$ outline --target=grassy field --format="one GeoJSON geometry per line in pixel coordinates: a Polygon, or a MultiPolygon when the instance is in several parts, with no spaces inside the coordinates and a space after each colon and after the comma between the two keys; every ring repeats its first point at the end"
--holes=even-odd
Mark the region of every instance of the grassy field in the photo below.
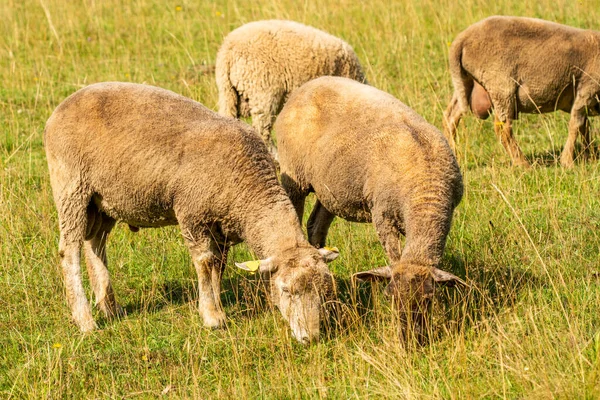
{"type": "MultiPolygon", "coordinates": [[[[373,85],[394,94],[438,127],[452,90],[446,60],[452,38],[471,23],[493,14],[534,16],[585,28],[600,29],[600,10],[596,1],[444,0],[301,2],[289,0],[227,1],[3,0],[0,5],[0,270],[0,398],[318,398],[600,398],[600,164],[594,160],[565,171],[555,161],[566,138],[568,115],[561,113],[522,117],[516,124],[516,136],[528,159],[536,165],[530,170],[515,169],[493,133],[492,122],[466,117],[459,130],[459,159],[465,179],[465,197],[456,212],[442,267],[470,281],[471,289],[438,291],[434,306],[432,340],[427,347],[408,353],[397,342],[390,306],[378,287],[360,286],[356,292],[347,289],[349,274],[387,262],[372,227],[335,220],[329,239],[343,254],[330,267],[336,273],[345,312],[343,321],[329,329],[320,343],[306,348],[296,344],[281,316],[264,301],[259,282],[229,267],[225,275],[223,297],[229,319],[227,330],[204,330],[196,305],[196,275],[177,227],[132,233],[123,225],[116,226],[107,252],[117,297],[129,314],[119,321],[105,321],[95,312],[101,329],[83,336],[70,320],[57,254],[58,229],[42,141],[43,124],[63,98],[87,84],[109,80],[140,82],[166,87],[216,109],[217,95],[213,74],[207,73],[223,36],[242,23],[265,18],[290,18],[328,31],[353,44],[373,85]]],[[[251,257],[244,245],[238,245],[230,256],[230,263],[251,257]]],[[[592,121],[592,135],[598,136],[600,121],[592,121]]]]}

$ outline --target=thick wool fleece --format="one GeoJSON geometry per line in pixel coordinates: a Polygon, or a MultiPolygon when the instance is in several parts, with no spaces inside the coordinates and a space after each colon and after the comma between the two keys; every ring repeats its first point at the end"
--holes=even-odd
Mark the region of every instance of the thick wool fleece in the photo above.
{"type": "Polygon", "coordinates": [[[462,115],[470,109],[480,118],[486,118],[493,107],[497,125],[497,132],[515,164],[527,164],[518,146],[512,136],[511,121],[518,118],[518,113],[543,113],[561,110],[571,113],[568,139],[560,160],[565,166],[573,163],[573,146],[579,132],[587,142],[587,116],[600,113],[600,32],[580,29],[538,19],[519,17],[493,16],[477,22],[458,35],[452,44],[449,53],[450,71],[455,92],[444,117],[445,134],[453,147],[456,127],[462,115]]]}
{"type": "Polygon", "coordinates": [[[325,75],[343,76],[363,82],[365,78],[357,56],[349,44],[338,38],[315,28],[291,21],[279,20],[265,20],[248,23],[238,28],[227,35],[217,55],[215,72],[219,95],[219,113],[229,117],[252,116],[254,127],[267,143],[274,117],[280,110],[291,92],[309,80],[325,75]]]}
{"type": "Polygon", "coordinates": [[[62,102],[47,122],[44,136],[53,194],[57,207],[61,234],[59,248],[67,295],[74,320],[83,332],[96,328],[82,284],[80,262],[81,247],[85,250],[89,277],[100,309],[109,317],[119,313],[106,265],[106,238],[117,221],[123,221],[135,229],[178,224],[189,248],[198,277],[200,311],[207,327],[222,327],[226,320],[220,300],[222,271],[226,263],[229,246],[244,239],[268,267],[273,297],[289,322],[295,337],[303,343],[318,339],[321,301],[320,294],[332,293],[332,279],[321,253],[307,242],[292,204],[278,181],[273,163],[265,145],[252,128],[241,122],[218,115],[196,102],[166,90],[150,86],[126,83],[100,83],[80,90],[62,102]],[[282,294],[291,285],[298,295],[291,301],[282,294]]]}
{"type": "Polygon", "coordinates": [[[69,209],[85,208],[89,203],[108,216],[136,227],[153,227],[179,223],[185,236],[192,238],[205,232],[209,226],[214,237],[234,243],[244,239],[262,256],[269,257],[283,240],[290,246],[302,241],[303,235],[290,202],[278,183],[272,161],[263,143],[247,125],[220,116],[194,101],[166,90],[150,86],[115,82],[91,85],[73,94],[59,106],[48,121],[45,132],[45,142],[54,194],[61,216],[61,230],[74,231],[81,220],[66,217],[69,209]]]}
{"type": "Polygon", "coordinates": [[[278,136],[282,182],[297,210],[301,214],[305,196],[314,191],[318,200],[309,222],[309,239],[313,245],[324,244],[327,229],[334,215],[352,221],[373,222],[391,263],[413,264],[435,266],[440,263],[455,206],[460,202],[463,190],[462,179],[456,160],[441,132],[393,96],[372,87],[341,77],[321,77],[305,84],[294,92],[276,121],[275,129],[278,136]],[[404,250],[400,248],[400,234],[407,236],[404,250]]]}

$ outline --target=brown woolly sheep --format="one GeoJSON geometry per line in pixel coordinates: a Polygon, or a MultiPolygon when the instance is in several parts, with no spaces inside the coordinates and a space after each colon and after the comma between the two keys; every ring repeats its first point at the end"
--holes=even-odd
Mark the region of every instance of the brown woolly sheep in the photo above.
{"type": "Polygon", "coordinates": [[[279,184],[273,164],[266,147],[256,133],[244,123],[220,116],[194,101],[166,90],[151,86],[126,83],[108,82],[89,86],[73,94],[59,105],[47,122],[44,137],[51,182],[60,225],[59,250],[68,299],[74,320],[83,332],[96,328],[81,281],[80,252],[84,246],[89,277],[99,307],[108,318],[119,313],[107,270],[105,248],[108,235],[117,221],[123,221],[135,230],[140,227],[157,227],[179,224],[198,275],[200,312],[207,327],[222,327],[225,323],[225,315],[220,301],[221,279],[230,246],[243,240],[264,260],[239,264],[240,268],[257,270],[270,277],[271,296],[290,325],[295,338],[304,343],[318,339],[322,296],[332,294],[334,281],[324,261],[336,258],[337,253],[325,249],[317,250],[306,241],[292,204],[279,184]]]}
{"type": "Polygon", "coordinates": [[[484,119],[494,110],[496,133],[515,165],[530,166],[512,135],[512,121],[518,118],[518,113],[545,113],[560,110],[570,113],[569,134],[559,161],[566,167],[572,166],[574,161],[574,145],[578,134],[582,137],[586,156],[589,150],[590,142],[588,117],[598,115],[600,111],[600,32],[580,29],[538,19],[518,17],[492,16],[472,25],[457,36],[450,48],[449,58],[454,94],[444,115],[444,134],[454,150],[456,128],[461,118],[470,108],[477,117],[484,119]]]}
{"type": "Polygon", "coordinates": [[[362,82],[365,78],[358,58],[350,45],[344,41],[321,30],[292,21],[280,20],[265,20],[248,23],[238,28],[227,35],[217,54],[215,71],[219,95],[219,114],[235,118],[251,116],[253,126],[267,144],[271,152],[276,156],[276,151],[271,141],[270,133],[273,121],[291,92],[304,83],[319,76],[328,75],[345,76],[362,82]]]}
{"type": "Polygon", "coordinates": [[[349,79],[337,77],[322,77],[311,81],[294,91],[275,123],[275,130],[278,137],[282,183],[297,210],[298,216],[302,215],[306,196],[313,191],[317,199],[307,224],[309,242],[315,246],[324,246],[328,229],[335,216],[357,222],[373,222],[390,262],[389,266],[355,274],[358,279],[384,279],[390,281],[387,292],[392,295],[403,322],[401,327],[412,326],[408,333],[423,339],[426,312],[434,292],[434,282],[452,284],[463,281],[439,268],[454,209],[461,200],[463,189],[461,173],[453,154],[442,134],[411,109],[389,94],[349,79]],[[401,249],[401,234],[406,236],[405,247],[401,249]]]}

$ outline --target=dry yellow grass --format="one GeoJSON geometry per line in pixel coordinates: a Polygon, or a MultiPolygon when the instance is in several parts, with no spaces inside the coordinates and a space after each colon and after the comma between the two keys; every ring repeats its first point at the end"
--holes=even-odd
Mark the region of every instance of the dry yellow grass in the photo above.
{"type": "MultiPolygon", "coordinates": [[[[360,287],[357,296],[347,289],[350,273],[386,262],[372,227],[335,221],[329,241],[340,248],[343,255],[330,266],[339,277],[340,295],[347,313],[343,324],[330,328],[321,344],[305,348],[294,343],[282,319],[261,300],[259,283],[229,268],[226,274],[223,296],[230,323],[227,331],[204,330],[196,309],[195,274],[177,229],[143,230],[136,235],[119,225],[109,243],[110,268],[118,298],[128,311],[128,317],[116,322],[101,321],[101,330],[82,336],[70,321],[57,256],[58,231],[42,143],[43,126],[51,111],[68,95],[88,83],[113,80],[143,82],[168,88],[215,108],[217,100],[214,78],[205,68],[212,64],[223,35],[245,22],[266,18],[289,18],[327,30],[351,43],[364,64],[370,83],[399,97],[438,127],[452,89],[446,63],[448,44],[457,33],[477,20],[493,14],[534,16],[585,28],[600,28],[600,11],[595,1],[441,1],[369,2],[219,1],[215,2],[139,0],[130,1],[4,0],[0,6],[0,271],[0,398],[64,398],[99,397],[248,398],[366,398],[600,398],[600,283],[598,261],[600,246],[600,173],[597,160],[564,171],[554,163],[566,136],[566,114],[524,116],[517,124],[516,135],[528,158],[539,165],[528,172],[511,168],[508,157],[493,135],[492,123],[466,118],[459,131],[460,160],[465,178],[466,194],[456,213],[443,267],[470,281],[473,289],[460,292],[442,291],[436,299],[431,345],[407,354],[396,341],[390,307],[379,288],[360,287]]],[[[230,257],[237,260],[249,256],[242,245],[230,257]]],[[[592,120],[592,133],[597,136],[599,120],[592,120]]]]}

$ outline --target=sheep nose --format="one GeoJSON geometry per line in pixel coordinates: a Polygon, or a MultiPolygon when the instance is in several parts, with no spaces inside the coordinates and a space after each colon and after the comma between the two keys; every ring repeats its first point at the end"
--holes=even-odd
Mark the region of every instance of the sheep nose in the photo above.
{"type": "Polygon", "coordinates": [[[311,343],[309,342],[311,342],[309,337],[308,336],[304,336],[301,338],[301,342],[303,345],[307,345],[311,343]]]}

